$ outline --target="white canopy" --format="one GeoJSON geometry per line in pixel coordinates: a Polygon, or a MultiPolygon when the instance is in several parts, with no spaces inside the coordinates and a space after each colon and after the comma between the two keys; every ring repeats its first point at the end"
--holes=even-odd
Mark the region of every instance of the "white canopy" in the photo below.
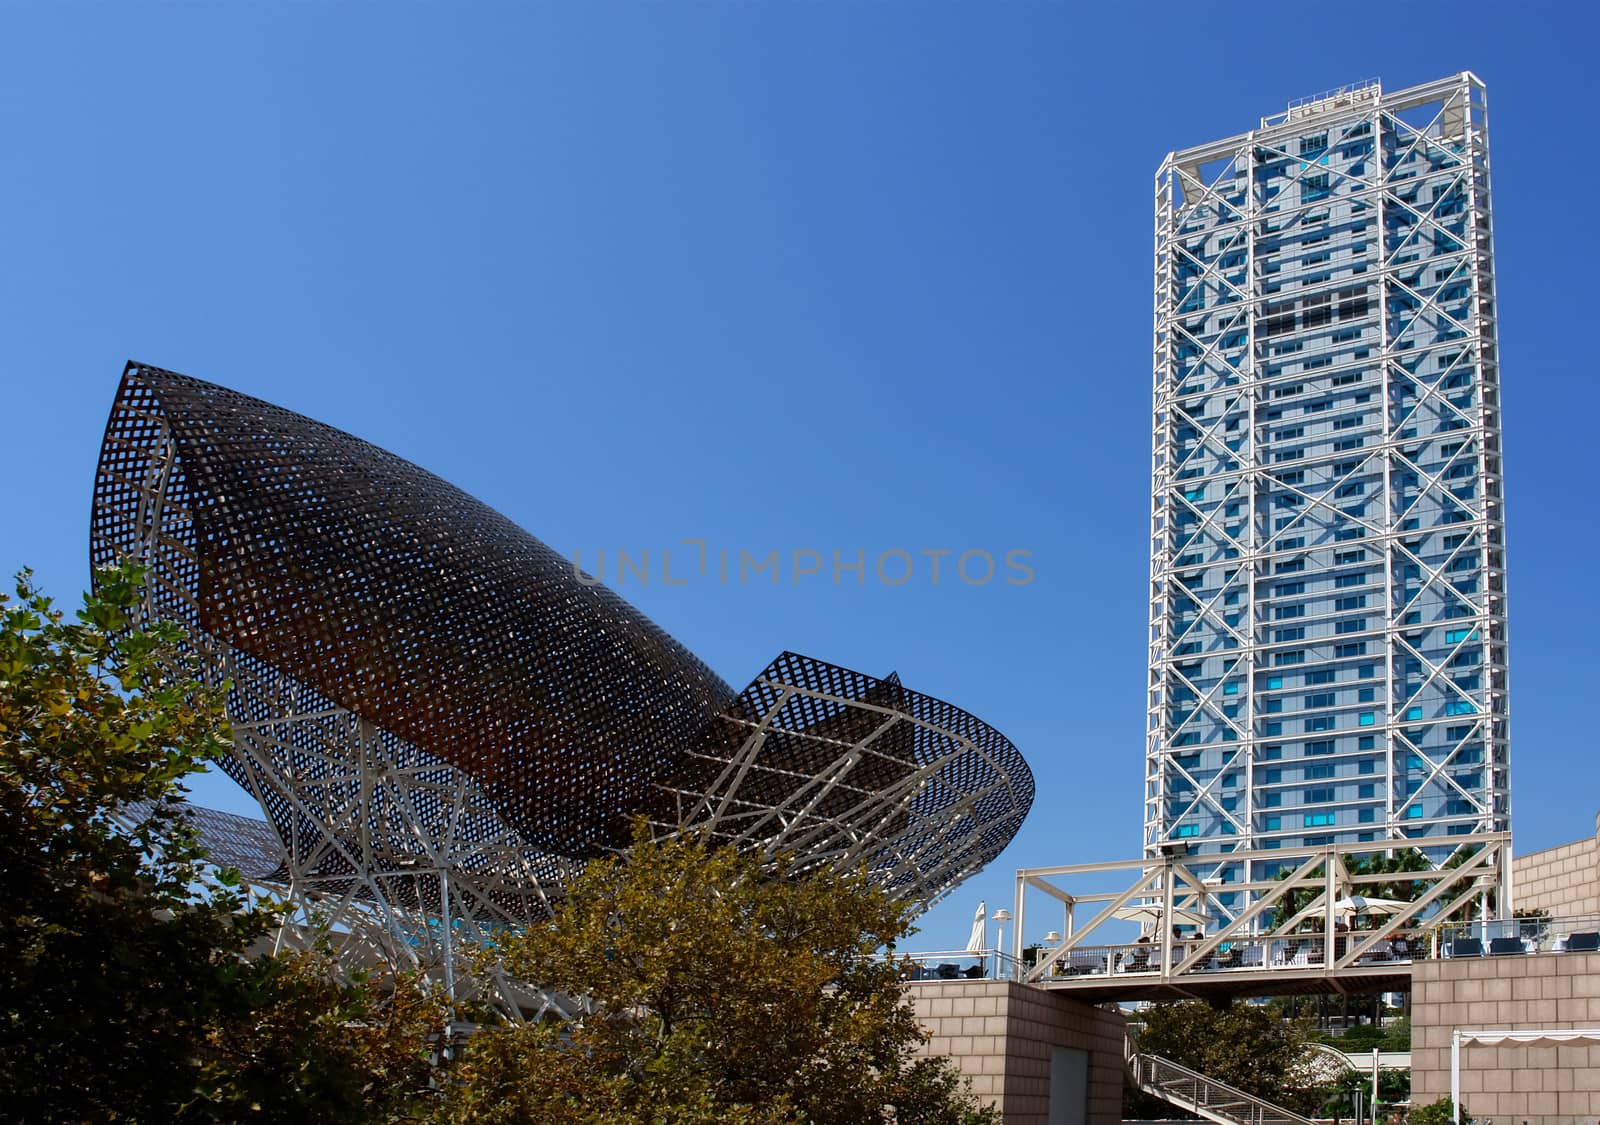
{"type": "Polygon", "coordinates": [[[1452,1032],[1451,1057],[1451,1090],[1452,1118],[1459,1121],[1461,1104],[1460,1081],[1460,1057],[1463,1044],[1472,1043],[1491,1045],[1508,1042],[1518,1043],[1567,1042],[1582,1040],[1600,1041],[1600,1028],[1473,1029],[1455,1028],[1452,1032]]]}
{"type": "Polygon", "coordinates": [[[1457,1029],[1454,1034],[1463,1042],[1473,1042],[1486,1045],[1492,1045],[1504,1042],[1525,1043],[1554,1042],[1569,1042],[1583,1040],[1600,1041],[1600,1028],[1545,1029],[1457,1029]]]}

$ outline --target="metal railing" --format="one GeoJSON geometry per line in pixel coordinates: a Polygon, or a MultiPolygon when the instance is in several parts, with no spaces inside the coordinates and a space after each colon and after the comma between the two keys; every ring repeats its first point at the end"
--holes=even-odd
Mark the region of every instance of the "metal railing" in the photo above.
{"type": "Polygon", "coordinates": [[[1381,79],[1374,77],[1347,84],[1343,86],[1290,100],[1283,112],[1262,117],[1261,128],[1266,128],[1312,116],[1330,110],[1348,107],[1362,102],[1379,100],[1382,96],[1381,79]]]}
{"type": "Polygon", "coordinates": [[[1167,1059],[1154,1055],[1135,1053],[1126,1059],[1133,1084],[1146,1093],[1222,1125],[1314,1125],[1311,1120],[1167,1059]]]}
{"type": "Polygon", "coordinates": [[[1019,962],[1009,954],[998,949],[919,952],[901,955],[901,959],[909,962],[907,979],[915,981],[940,980],[955,982],[963,980],[1019,980],[1021,975],[1019,962]]]}
{"type": "MultiPolygon", "coordinates": [[[[1333,957],[1328,959],[1329,944],[1321,933],[1274,936],[1237,936],[1207,949],[1200,940],[1172,940],[1168,976],[1180,971],[1184,977],[1213,974],[1232,975],[1253,972],[1280,972],[1302,969],[1360,968],[1404,964],[1429,956],[1430,941],[1426,932],[1398,930],[1362,949],[1371,933],[1362,929],[1336,934],[1331,945],[1333,957]]],[[[1032,978],[1040,983],[1087,978],[1123,978],[1162,974],[1163,947],[1160,943],[1137,942],[1107,945],[1077,946],[1050,959],[1043,972],[1032,978]]]]}
{"type": "Polygon", "coordinates": [[[1600,951],[1600,915],[1578,915],[1557,918],[1535,917],[1515,917],[1507,919],[1481,919],[1447,923],[1438,927],[1434,935],[1438,957],[1466,957],[1600,951]]]}
{"type": "Polygon", "coordinates": [[[1018,870],[1013,955],[1022,954],[1022,939],[1043,898],[1054,927],[1038,957],[1023,969],[1027,983],[1048,983],[1064,977],[1115,977],[1153,973],[1165,981],[1205,974],[1256,972],[1381,975],[1381,966],[1429,956],[1437,920],[1482,907],[1506,886],[1510,852],[1506,833],[1486,833],[1452,838],[1451,862],[1416,871],[1373,870],[1366,858],[1386,858],[1394,842],[1193,854],[1175,848],[1156,858],[1018,870]],[[1129,942],[1136,926],[1145,940],[1129,942]]]}

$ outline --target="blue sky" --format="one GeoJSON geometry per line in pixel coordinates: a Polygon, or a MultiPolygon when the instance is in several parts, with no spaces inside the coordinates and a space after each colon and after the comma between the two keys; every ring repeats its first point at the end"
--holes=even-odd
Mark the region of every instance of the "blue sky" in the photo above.
{"type": "MultiPolygon", "coordinates": [[[[596,0],[548,4],[0,4],[6,231],[0,262],[4,506],[0,567],[30,566],[65,601],[87,583],[87,519],[97,443],[123,361],[132,357],[217,381],[350,430],[452,480],[564,552],[651,551],[657,573],[620,591],[738,685],[784,648],[904,681],[969,709],[1010,736],[1035,766],[1035,811],[1008,853],[925,918],[921,947],[963,945],[977,900],[1010,903],[1014,868],[1132,856],[1139,850],[1148,546],[1152,176],[1166,151],[1246,130],[1293,98],[1376,75],[1393,89],[1471,68],[1489,83],[1506,440],[1515,830],[1520,852],[1574,839],[1594,829],[1600,767],[1578,705],[1593,692],[1585,622],[1597,620],[1584,384],[1596,237],[1581,208],[1600,168],[1578,117],[1594,104],[1589,7],[1403,3],[1366,11],[1306,4],[1249,13],[1222,5],[1079,5],[1025,0],[596,0]],[[661,584],[660,551],[683,573],[688,537],[731,552],[817,550],[826,562],[815,578],[661,584]],[[964,584],[947,569],[965,551],[1030,551],[1031,584],[964,584]],[[869,562],[891,548],[910,552],[918,570],[900,587],[878,581],[869,562]],[[832,552],[869,558],[867,582],[832,582],[832,552]],[[935,586],[922,550],[953,550],[935,586]]],[[[201,801],[247,811],[225,781],[204,781],[201,801]]]]}

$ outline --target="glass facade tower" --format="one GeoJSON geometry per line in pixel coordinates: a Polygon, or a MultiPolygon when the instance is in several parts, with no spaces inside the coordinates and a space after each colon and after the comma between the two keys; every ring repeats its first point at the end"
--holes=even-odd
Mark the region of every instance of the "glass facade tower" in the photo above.
{"type": "Polygon", "coordinates": [[[1446,856],[1452,835],[1509,829],[1506,619],[1499,388],[1485,89],[1474,74],[1467,73],[1391,94],[1372,81],[1293,104],[1251,132],[1168,155],[1156,177],[1154,396],[1149,685],[1144,850],[1177,843],[1199,853],[1397,840],[1446,856]]]}

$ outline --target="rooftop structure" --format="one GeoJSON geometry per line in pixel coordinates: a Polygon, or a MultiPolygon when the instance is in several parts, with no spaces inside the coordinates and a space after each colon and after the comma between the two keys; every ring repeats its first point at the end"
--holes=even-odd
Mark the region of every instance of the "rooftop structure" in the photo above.
{"type": "MultiPolygon", "coordinates": [[[[1393,93],[1370,81],[1296,103],[1249,132],[1168,155],[1156,176],[1155,344],[1148,721],[1143,846],[1149,857],[1178,844],[1205,855],[1405,841],[1442,860],[1461,836],[1510,828],[1505,573],[1499,387],[1485,90],[1475,75],[1465,73],[1393,93]]],[[[1208,878],[1248,882],[1273,865],[1216,864],[1208,878]]],[[[1224,914],[1244,907],[1244,897],[1223,892],[1214,901],[1224,914]]]]}
{"type": "Polygon", "coordinates": [[[491,937],[497,928],[545,917],[582,860],[628,844],[632,820],[643,816],[659,834],[703,829],[720,842],[857,867],[895,896],[926,906],[991,860],[1015,835],[1034,795],[1030,769],[1007,739],[963,710],[882,679],[785,652],[740,693],[634,608],[504,517],[431,474],[350,435],[242,394],[151,366],[128,364],[111,412],[96,477],[91,556],[97,567],[132,558],[148,568],[146,616],[179,620],[207,680],[228,683],[234,749],[222,768],[258,800],[271,826],[290,898],[386,943],[390,957],[423,962],[441,947],[448,977],[451,934],[491,937]]]}

